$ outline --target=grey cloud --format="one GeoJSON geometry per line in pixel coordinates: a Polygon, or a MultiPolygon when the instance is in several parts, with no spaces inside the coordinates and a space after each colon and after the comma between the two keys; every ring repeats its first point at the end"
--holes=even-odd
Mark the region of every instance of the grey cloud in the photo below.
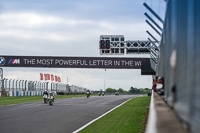
{"type": "MultiPolygon", "coordinates": [[[[58,1],[50,0],[48,3],[43,1],[37,0],[28,1],[20,1],[10,0],[9,2],[6,0],[1,1],[2,7],[2,15],[0,17],[0,27],[1,31],[0,36],[0,44],[1,54],[6,55],[38,55],[51,56],[99,56],[99,36],[103,34],[123,34],[129,40],[146,40],[147,36],[145,32],[147,25],[146,27],[145,19],[143,14],[145,10],[142,7],[142,1],[127,0],[127,2],[116,0],[110,1],[104,0],[98,1],[88,0],[82,1],[78,0],[70,1],[58,1]]],[[[140,70],[114,70],[94,69],[77,69],[29,68],[4,68],[5,73],[4,77],[15,77],[21,79],[28,78],[32,80],[39,80],[39,73],[52,73],[61,76],[62,81],[66,83],[66,78],[68,77],[71,84],[93,89],[98,90],[103,88],[104,78],[106,81],[106,87],[121,88],[128,90],[130,86],[141,87],[151,87],[151,76],[140,76],[140,70]]],[[[124,56],[125,57],[133,57],[133,55],[124,56]]],[[[141,57],[142,55],[134,55],[141,57]]]]}

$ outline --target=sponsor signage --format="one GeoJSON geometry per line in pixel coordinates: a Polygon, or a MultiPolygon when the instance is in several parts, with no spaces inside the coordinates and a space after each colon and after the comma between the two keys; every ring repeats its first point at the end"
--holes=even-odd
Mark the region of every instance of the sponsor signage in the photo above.
{"type": "Polygon", "coordinates": [[[45,56],[1,56],[0,54],[0,67],[38,67],[57,68],[97,68],[116,69],[140,69],[142,68],[140,67],[145,65],[150,67],[150,58],[129,58],[101,57],[65,57],[45,56]]]}
{"type": "Polygon", "coordinates": [[[0,57],[0,65],[4,65],[6,61],[4,57],[0,57]]]}
{"type": "Polygon", "coordinates": [[[8,64],[20,64],[20,59],[10,59],[8,62],[8,64]]]}

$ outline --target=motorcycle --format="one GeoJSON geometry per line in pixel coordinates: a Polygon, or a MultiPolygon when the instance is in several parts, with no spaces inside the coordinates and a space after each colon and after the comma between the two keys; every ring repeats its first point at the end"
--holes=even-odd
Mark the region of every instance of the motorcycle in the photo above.
{"type": "Polygon", "coordinates": [[[53,105],[54,101],[54,96],[50,96],[48,97],[49,105],[53,105]]]}
{"type": "Polygon", "coordinates": [[[116,92],[115,95],[118,96],[119,96],[119,92],[116,92]]]}
{"type": "Polygon", "coordinates": [[[89,98],[90,94],[91,93],[87,92],[86,93],[87,98],[89,98]]]}
{"type": "Polygon", "coordinates": [[[45,94],[43,95],[44,103],[47,103],[48,99],[47,98],[47,94],[45,94]]]}

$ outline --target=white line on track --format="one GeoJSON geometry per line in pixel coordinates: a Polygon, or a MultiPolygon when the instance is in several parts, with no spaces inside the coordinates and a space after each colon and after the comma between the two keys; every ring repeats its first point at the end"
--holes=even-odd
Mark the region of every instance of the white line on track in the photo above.
{"type": "Polygon", "coordinates": [[[115,109],[121,106],[125,103],[132,99],[131,97],[130,99],[129,99],[126,101],[115,107],[107,112],[103,114],[97,118],[91,121],[80,128],[73,132],[73,133],[77,133],[91,124],[101,118],[115,109]]]}

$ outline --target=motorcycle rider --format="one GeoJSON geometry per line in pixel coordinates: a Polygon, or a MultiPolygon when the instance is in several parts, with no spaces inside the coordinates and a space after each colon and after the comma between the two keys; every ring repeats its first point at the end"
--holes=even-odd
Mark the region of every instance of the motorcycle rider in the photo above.
{"type": "Polygon", "coordinates": [[[53,98],[53,103],[55,98],[55,97],[53,93],[51,92],[50,91],[49,96],[52,96],[53,98]]]}
{"type": "Polygon", "coordinates": [[[86,91],[87,99],[89,97],[91,93],[90,92],[89,90],[86,91]]]}
{"type": "Polygon", "coordinates": [[[47,103],[48,99],[48,91],[46,89],[43,93],[43,96],[42,96],[44,100],[44,103],[47,103]]]}
{"type": "Polygon", "coordinates": [[[48,91],[46,89],[43,93],[43,96],[46,94],[48,98],[48,91]]]}
{"type": "Polygon", "coordinates": [[[119,96],[119,92],[115,92],[115,95],[119,96]]]}
{"type": "Polygon", "coordinates": [[[91,94],[89,90],[87,90],[86,93],[89,92],[89,94],[91,94]]]}

